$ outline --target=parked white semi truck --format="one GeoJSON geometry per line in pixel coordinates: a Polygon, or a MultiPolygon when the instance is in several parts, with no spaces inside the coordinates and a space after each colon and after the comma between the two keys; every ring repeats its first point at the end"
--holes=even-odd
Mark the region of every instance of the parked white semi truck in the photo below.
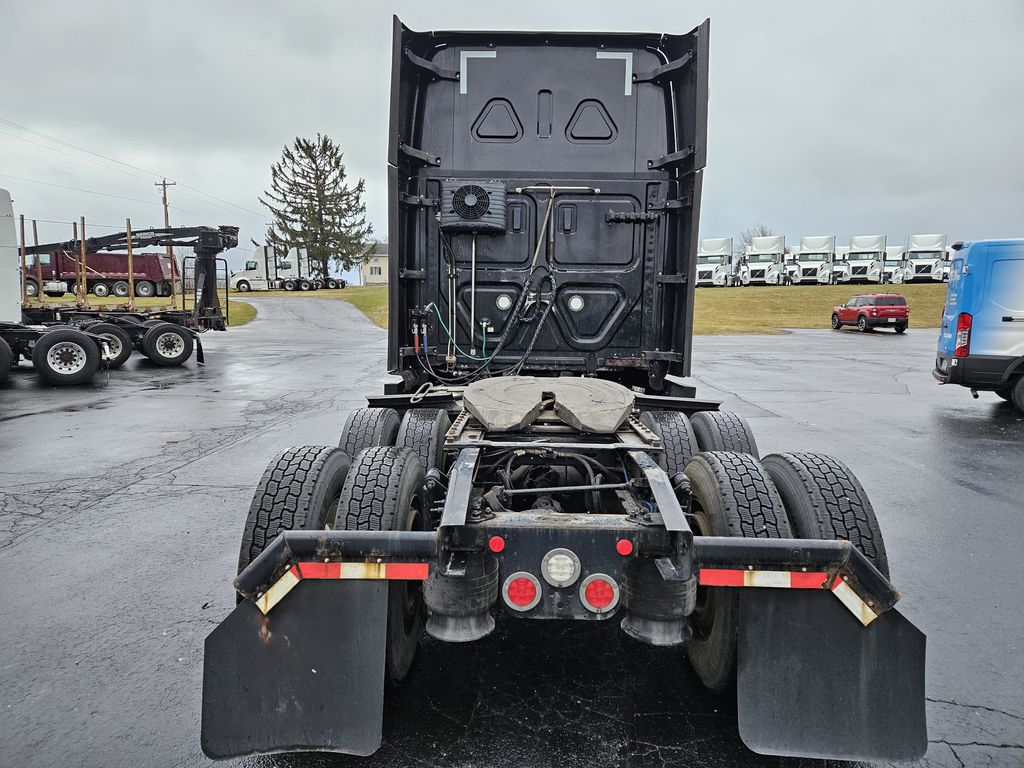
{"type": "Polygon", "coordinates": [[[903,246],[886,246],[886,253],[882,271],[882,277],[881,282],[886,283],[903,284],[911,279],[914,270],[906,258],[903,246]]]}
{"type": "Polygon", "coordinates": [[[312,276],[309,264],[308,251],[304,248],[291,248],[282,256],[280,250],[269,246],[257,246],[251,259],[247,260],[243,269],[232,273],[229,281],[231,289],[240,292],[272,290],[301,291],[316,290],[323,287],[332,288],[345,287],[346,281],[328,276],[326,280],[312,276]]]}
{"type": "Polygon", "coordinates": [[[950,267],[955,251],[952,246],[946,246],[943,256],[942,273],[942,280],[948,282],[950,275],[950,267]]]}
{"type": "Polygon", "coordinates": [[[945,262],[946,252],[946,234],[941,234],[909,235],[905,254],[911,269],[908,281],[933,282],[940,282],[948,278],[948,262],[945,262]]]}
{"type": "Polygon", "coordinates": [[[730,286],[733,282],[732,258],[733,254],[733,238],[702,239],[697,257],[697,287],[708,286],[721,287],[730,286]]]}
{"type": "Polygon", "coordinates": [[[833,267],[836,249],[835,236],[806,236],[801,238],[799,247],[792,249],[787,267],[791,284],[830,284],[833,280],[833,267]]]}
{"type": "Polygon", "coordinates": [[[786,272],[785,261],[786,256],[785,235],[771,235],[751,238],[751,244],[745,249],[744,262],[749,269],[749,285],[784,285],[786,272]]]}
{"type": "Polygon", "coordinates": [[[849,282],[858,283],[880,283],[882,279],[882,272],[887,246],[887,238],[883,235],[860,235],[850,237],[849,245],[846,250],[844,259],[848,268],[849,282]]]}

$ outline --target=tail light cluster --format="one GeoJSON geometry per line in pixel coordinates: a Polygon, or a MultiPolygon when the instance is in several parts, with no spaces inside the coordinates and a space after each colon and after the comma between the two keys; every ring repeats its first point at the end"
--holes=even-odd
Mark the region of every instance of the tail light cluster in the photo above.
{"type": "Polygon", "coordinates": [[[966,357],[969,353],[972,316],[968,313],[959,313],[957,320],[954,355],[956,357],[966,357]]]}
{"type": "MultiPolygon", "coordinates": [[[[540,569],[543,580],[552,587],[560,589],[573,586],[579,580],[579,599],[586,609],[597,614],[610,612],[617,607],[620,597],[620,589],[614,578],[604,573],[594,573],[580,580],[582,572],[580,559],[573,551],[563,548],[556,548],[548,552],[542,559],[540,569]]],[[[508,576],[502,585],[502,596],[505,602],[513,611],[526,612],[537,606],[542,597],[542,584],[536,576],[526,571],[517,571],[508,576]]],[[[625,557],[633,552],[632,542],[620,539],[616,544],[616,552],[625,557]]],[[[499,549],[492,538],[489,549],[497,553],[504,549],[504,541],[499,549]]]]}

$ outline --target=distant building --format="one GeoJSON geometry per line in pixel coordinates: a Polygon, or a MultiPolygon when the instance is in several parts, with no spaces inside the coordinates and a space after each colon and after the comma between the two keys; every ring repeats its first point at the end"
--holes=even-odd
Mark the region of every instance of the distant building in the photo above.
{"type": "Polygon", "coordinates": [[[376,285],[386,285],[388,281],[388,243],[376,243],[371,247],[369,258],[359,266],[361,284],[365,286],[376,285]]]}

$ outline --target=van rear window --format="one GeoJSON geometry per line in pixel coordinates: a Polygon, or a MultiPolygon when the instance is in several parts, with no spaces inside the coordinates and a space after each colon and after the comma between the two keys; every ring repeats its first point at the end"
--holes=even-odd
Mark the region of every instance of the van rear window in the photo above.
{"type": "Polygon", "coordinates": [[[906,306],[906,302],[903,296],[898,296],[894,297],[878,297],[873,300],[873,303],[877,306],[906,306]]]}

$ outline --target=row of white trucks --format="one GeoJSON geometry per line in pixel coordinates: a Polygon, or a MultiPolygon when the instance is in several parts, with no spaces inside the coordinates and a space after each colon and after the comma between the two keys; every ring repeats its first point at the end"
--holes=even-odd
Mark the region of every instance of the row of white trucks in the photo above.
{"type": "Polygon", "coordinates": [[[232,291],[243,292],[273,290],[300,291],[317,290],[323,288],[333,289],[346,287],[346,281],[342,278],[314,276],[311,271],[307,249],[294,247],[286,251],[270,246],[256,246],[252,257],[246,261],[243,269],[230,273],[229,286],[232,291]]]}
{"type": "Polygon", "coordinates": [[[910,235],[905,246],[889,246],[885,235],[852,235],[847,246],[836,246],[836,236],[801,236],[799,246],[787,247],[785,235],[755,236],[741,254],[734,253],[733,237],[701,240],[697,261],[697,286],[776,285],[862,283],[942,282],[948,280],[952,249],[947,247],[945,234],[910,235]]]}

